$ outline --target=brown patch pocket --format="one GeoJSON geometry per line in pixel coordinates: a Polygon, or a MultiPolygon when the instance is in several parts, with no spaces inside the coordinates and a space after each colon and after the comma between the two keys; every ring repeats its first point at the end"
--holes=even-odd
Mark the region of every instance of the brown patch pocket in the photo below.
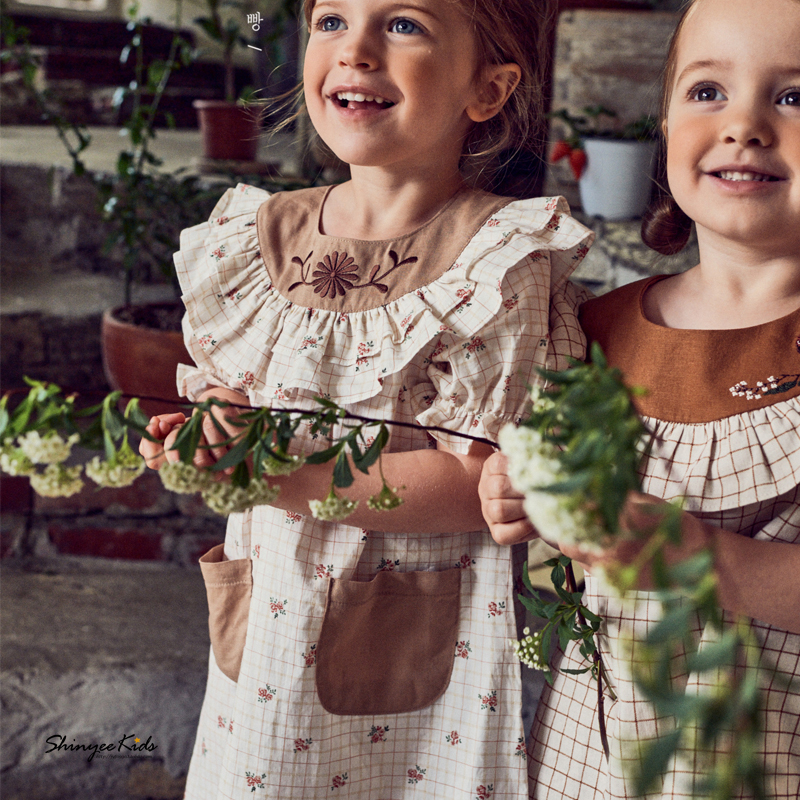
{"type": "Polygon", "coordinates": [[[453,667],[459,620],[461,569],[451,569],[438,572],[380,572],[369,582],[330,580],[325,615],[317,647],[316,682],[319,699],[325,711],[337,715],[383,715],[417,711],[434,703],[447,689],[453,667]]]}
{"type": "Polygon", "coordinates": [[[252,590],[252,563],[250,559],[225,560],[223,544],[216,546],[200,558],[200,565],[206,588],[209,611],[209,630],[212,649],[218,667],[230,680],[237,681],[243,654],[252,590]]]}

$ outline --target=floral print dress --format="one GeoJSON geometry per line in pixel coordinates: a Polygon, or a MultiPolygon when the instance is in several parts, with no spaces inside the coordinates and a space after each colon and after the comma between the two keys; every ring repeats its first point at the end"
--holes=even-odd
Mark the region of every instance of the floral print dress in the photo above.
{"type": "MultiPolygon", "coordinates": [[[[212,650],[207,689],[186,789],[189,800],[232,798],[314,798],[396,800],[407,797],[494,800],[527,798],[526,755],[521,719],[520,667],[508,643],[516,635],[511,551],[495,545],[485,529],[441,535],[380,533],[261,506],[229,518],[223,566],[246,563],[252,584],[241,662],[232,679],[221,671],[212,650]],[[437,696],[414,710],[332,714],[321,704],[317,689],[321,634],[333,589],[343,583],[360,590],[393,576],[422,584],[433,574],[454,575],[459,609],[444,643],[448,678],[437,696]]],[[[363,242],[326,236],[318,231],[325,188],[273,195],[243,184],[225,194],[206,223],[184,231],[176,261],[186,304],[185,339],[197,366],[180,369],[180,391],[192,398],[213,384],[240,390],[254,406],[308,407],[316,396],[328,397],[358,414],[441,427],[433,435],[414,428],[393,428],[388,450],[403,451],[442,445],[465,453],[470,442],[453,434],[464,432],[494,440],[501,425],[525,414],[529,385],[538,382],[536,367],[564,368],[567,356],[583,357],[585,346],[575,312],[584,295],[567,279],[591,243],[591,233],[572,220],[562,199],[511,200],[464,190],[425,227],[391,242],[363,242]]],[[[412,598],[410,614],[388,629],[373,629],[366,644],[377,657],[392,646],[399,657],[418,645],[412,598]]],[[[305,432],[296,452],[323,449],[327,443],[305,432]]],[[[413,667],[424,674],[427,662],[413,667]]]]}
{"type": "MultiPolygon", "coordinates": [[[[630,385],[646,387],[648,394],[634,399],[653,443],[642,467],[643,491],[668,500],[683,498],[684,508],[711,525],[764,541],[782,542],[800,546],[800,311],[756,327],[728,330],[687,330],[663,328],[648,321],[642,310],[642,297],[657,278],[637,282],[585,303],[579,316],[588,338],[599,342],[611,364],[620,368],[630,385]]],[[[670,731],[670,719],[659,717],[639,693],[632,675],[638,655],[635,643],[660,616],[660,605],[652,593],[635,592],[623,601],[602,591],[595,579],[587,577],[586,603],[606,620],[599,640],[616,700],[606,693],[605,704],[611,759],[604,759],[597,723],[597,688],[590,676],[558,674],[553,687],[545,687],[534,722],[531,749],[532,796],[538,800],[619,800],[636,797],[632,785],[638,758],[635,746],[670,731]]],[[[773,800],[799,800],[800,789],[800,636],[755,619],[751,625],[760,644],[765,708],[759,752],[766,772],[766,796],[773,800]]],[[[668,799],[693,798],[691,776],[705,771],[700,759],[687,751],[668,769],[662,791],[647,797],[668,799]]],[[[673,680],[689,694],[710,691],[709,674],[689,674],[682,656],[675,659],[673,680]]],[[[696,620],[693,644],[702,650],[717,639],[696,620]]],[[[581,668],[583,659],[572,646],[562,656],[560,668],[581,668]]],[[[780,597],[779,585],[764,588],[780,597]]]]}

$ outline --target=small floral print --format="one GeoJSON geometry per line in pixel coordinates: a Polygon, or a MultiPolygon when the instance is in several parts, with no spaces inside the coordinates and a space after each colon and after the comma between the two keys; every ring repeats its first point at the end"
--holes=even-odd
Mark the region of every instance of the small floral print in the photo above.
{"type": "Polygon", "coordinates": [[[504,394],[509,392],[512,379],[512,375],[506,375],[503,379],[503,386],[502,391],[504,394]]]}
{"type": "Polygon", "coordinates": [[[332,565],[317,564],[315,567],[315,572],[314,579],[323,579],[331,577],[334,566],[332,565]]]}
{"type": "Polygon", "coordinates": [[[397,559],[393,561],[381,558],[380,562],[377,568],[377,571],[394,571],[395,567],[399,566],[401,560],[397,559]]]}
{"type": "Polygon", "coordinates": [[[331,790],[336,790],[334,789],[340,788],[346,785],[348,781],[348,775],[346,772],[339,775],[335,775],[331,782],[331,790]]]}
{"type": "Polygon", "coordinates": [[[266,788],[263,782],[266,778],[266,774],[262,774],[260,777],[256,774],[246,771],[245,774],[248,787],[251,787],[251,792],[255,792],[256,788],[262,789],[266,788]]]}
{"type": "Polygon", "coordinates": [[[253,373],[249,371],[239,372],[237,376],[237,380],[239,381],[241,388],[250,388],[254,385],[255,381],[255,377],[253,373]]]}
{"type": "Polygon", "coordinates": [[[291,511],[286,512],[285,520],[286,524],[290,525],[302,520],[302,515],[291,511]]]}
{"type": "Polygon", "coordinates": [[[233,733],[233,720],[231,720],[228,725],[228,733],[231,734],[233,733]]]}
{"type": "Polygon", "coordinates": [[[205,351],[208,348],[217,344],[217,340],[214,339],[212,334],[210,332],[198,338],[198,343],[201,349],[205,351]]]}
{"type": "Polygon", "coordinates": [[[222,225],[226,224],[229,220],[230,219],[226,216],[222,216],[218,218],[217,217],[216,223],[221,226],[222,225]]]}
{"type": "Polygon", "coordinates": [[[476,790],[476,800],[488,800],[492,797],[493,793],[493,784],[489,784],[488,786],[483,785],[479,785],[476,790]]]}
{"type": "Polygon", "coordinates": [[[370,532],[369,530],[361,528],[361,532],[362,536],[361,537],[361,541],[365,541],[369,538],[370,532]]]}
{"type": "Polygon", "coordinates": [[[784,374],[777,377],[773,375],[769,376],[765,381],[758,381],[755,388],[749,388],[747,381],[741,381],[729,389],[733,397],[744,397],[748,400],[757,400],[769,395],[773,395],[789,391],[798,385],[800,381],[800,374],[791,375],[784,374]]]}
{"type": "Polygon", "coordinates": [[[220,715],[218,718],[217,723],[219,728],[226,728],[228,723],[227,719],[223,717],[220,715]]]}
{"type": "Polygon", "coordinates": [[[455,650],[455,657],[457,658],[468,659],[472,651],[469,640],[464,640],[457,642],[455,650]]]}
{"type": "Polygon", "coordinates": [[[258,702],[262,702],[265,703],[269,702],[275,698],[277,691],[268,684],[266,686],[258,689],[258,702]]]}
{"type": "Polygon", "coordinates": [[[558,205],[558,197],[551,197],[546,200],[545,206],[545,210],[551,211],[556,209],[558,205]]]}
{"type": "Polygon", "coordinates": [[[259,558],[260,556],[260,544],[258,544],[253,546],[252,550],[252,554],[253,558],[259,558]]]}
{"type": "Polygon", "coordinates": [[[403,342],[408,342],[411,338],[411,334],[415,328],[415,324],[411,324],[405,329],[403,342]]]}
{"type": "Polygon", "coordinates": [[[505,600],[498,603],[493,601],[488,604],[488,616],[493,617],[502,616],[506,608],[505,600]]]}
{"type": "Polygon", "coordinates": [[[430,364],[438,360],[438,357],[445,351],[446,347],[440,338],[436,343],[433,350],[430,353],[424,360],[424,364],[430,364]]]}
{"type": "Polygon", "coordinates": [[[294,747],[293,751],[295,754],[308,751],[313,742],[313,738],[303,739],[299,738],[294,741],[294,747]]]}
{"type": "Polygon", "coordinates": [[[389,726],[372,726],[368,735],[369,740],[373,744],[386,741],[386,734],[389,730],[389,726]]]}
{"type": "Polygon", "coordinates": [[[589,251],[589,245],[585,244],[580,244],[577,248],[572,258],[573,261],[580,261],[586,256],[589,251]]]}
{"type": "Polygon", "coordinates": [[[483,351],[486,346],[481,337],[475,336],[461,347],[466,350],[466,358],[468,359],[475,353],[483,351]]]}
{"type": "Polygon", "coordinates": [[[286,612],[285,607],[288,602],[286,599],[282,601],[272,597],[270,597],[269,607],[274,619],[277,619],[279,615],[286,616],[286,612]]]}
{"type": "Polygon", "coordinates": [[[519,736],[515,751],[515,755],[519,757],[527,757],[527,751],[525,743],[523,738],[519,736]]]}
{"type": "Polygon", "coordinates": [[[417,764],[414,768],[407,771],[408,780],[408,784],[415,785],[420,781],[423,780],[427,770],[422,768],[417,764]]]}
{"type": "Polygon", "coordinates": [[[445,736],[445,740],[450,744],[454,746],[461,743],[461,739],[459,733],[455,730],[445,736]]]}
{"type": "Polygon", "coordinates": [[[208,752],[208,749],[204,737],[201,742],[201,752],[202,756],[206,756],[208,752]]]}
{"type": "Polygon", "coordinates": [[[398,394],[398,402],[402,403],[406,401],[406,396],[407,388],[404,384],[399,391],[398,394]]]}
{"type": "Polygon", "coordinates": [[[562,216],[557,213],[552,216],[550,220],[546,226],[547,229],[553,231],[558,231],[560,228],[562,216]]]}
{"type": "Polygon", "coordinates": [[[282,383],[278,383],[276,388],[273,394],[273,397],[278,400],[287,400],[287,397],[282,387],[282,383]]]}
{"type": "Polygon", "coordinates": [[[316,654],[317,644],[313,642],[310,646],[307,652],[303,652],[301,656],[304,662],[304,666],[307,668],[315,665],[316,661],[316,654]]]}
{"type": "Polygon", "coordinates": [[[498,226],[500,223],[499,219],[492,218],[487,221],[486,226],[487,227],[494,227],[498,226]]]}
{"type": "Polygon", "coordinates": [[[242,299],[242,295],[236,287],[225,294],[225,298],[231,300],[238,300],[242,299]]]}
{"type": "Polygon", "coordinates": [[[431,395],[423,395],[422,397],[422,401],[425,405],[430,407],[433,403],[435,398],[435,396],[431,395]]]}
{"type": "Polygon", "coordinates": [[[253,227],[256,225],[256,221],[257,220],[253,219],[248,221],[244,224],[244,227],[253,227]]]}
{"type": "Polygon", "coordinates": [[[210,253],[211,257],[218,261],[225,257],[227,252],[226,245],[223,244],[218,248],[210,253]]]}
{"type": "Polygon", "coordinates": [[[322,337],[307,336],[303,338],[300,348],[298,348],[298,352],[302,352],[311,349],[316,349],[320,345],[322,341],[322,337]]]}
{"type": "Polygon", "coordinates": [[[424,292],[421,288],[417,288],[414,293],[421,300],[425,301],[425,294],[424,292]]]}
{"type": "Polygon", "coordinates": [[[476,564],[475,558],[472,558],[470,554],[463,554],[459,560],[459,561],[455,563],[455,567],[465,569],[476,564]]]}
{"type": "Polygon", "coordinates": [[[528,254],[528,258],[534,263],[536,263],[544,259],[544,255],[542,252],[537,250],[532,252],[528,254]]]}
{"type": "Polygon", "coordinates": [[[503,305],[507,312],[512,310],[518,305],[519,301],[519,296],[515,293],[509,298],[504,301],[503,305]]]}
{"type": "Polygon", "coordinates": [[[460,289],[456,291],[456,296],[460,298],[460,302],[453,310],[460,314],[462,310],[471,306],[471,301],[473,294],[472,288],[468,286],[468,287],[460,289]]]}
{"type": "Polygon", "coordinates": [[[492,712],[496,712],[498,702],[496,689],[487,694],[477,694],[481,702],[481,710],[489,710],[492,712]]]}

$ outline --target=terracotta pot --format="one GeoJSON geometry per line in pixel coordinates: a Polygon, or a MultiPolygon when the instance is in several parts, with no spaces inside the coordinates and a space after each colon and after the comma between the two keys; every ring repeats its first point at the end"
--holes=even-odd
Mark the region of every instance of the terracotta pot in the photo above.
{"type": "Polygon", "coordinates": [[[197,111],[202,138],[204,156],[211,159],[224,160],[255,161],[258,147],[260,124],[257,111],[250,108],[244,108],[234,103],[222,100],[194,100],[193,105],[197,111]]]}
{"type": "MultiPolygon", "coordinates": [[[[141,402],[142,409],[150,415],[180,410],[179,403],[187,401],[178,395],[176,385],[176,372],[178,363],[193,364],[193,360],[184,346],[182,333],[178,331],[159,330],[122,321],[115,316],[121,308],[107,310],[103,315],[101,333],[103,366],[107,380],[113,389],[122,391],[126,396],[164,398],[163,403],[157,399],[141,402]]],[[[175,307],[175,303],[151,304],[158,308],[175,307]]]]}

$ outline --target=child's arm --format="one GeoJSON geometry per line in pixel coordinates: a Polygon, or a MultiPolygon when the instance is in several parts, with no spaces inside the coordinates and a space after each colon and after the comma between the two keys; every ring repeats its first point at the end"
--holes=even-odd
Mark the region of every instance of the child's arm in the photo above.
{"type": "Polygon", "coordinates": [[[495,541],[502,545],[511,545],[529,541],[538,537],[538,533],[526,515],[523,504],[524,495],[516,491],[511,484],[508,474],[507,457],[500,452],[495,452],[484,463],[478,490],[484,519],[495,541]]]}
{"type": "MultiPolygon", "coordinates": [[[[484,460],[493,452],[491,446],[475,443],[466,454],[455,453],[440,446],[438,450],[420,450],[383,454],[383,472],[390,487],[396,488],[404,502],[397,508],[387,511],[373,511],[367,507],[367,498],[380,492],[382,485],[378,464],[374,465],[367,476],[351,465],[354,481],[352,485],[337,492],[349,499],[359,501],[357,509],[346,520],[347,524],[371,530],[393,533],[448,533],[485,528],[478,493],[478,485],[484,460]]],[[[288,476],[269,478],[270,483],[281,487],[280,493],[273,505],[284,510],[305,515],[309,514],[308,500],[322,499],[329,493],[334,465],[332,461],[324,464],[305,466],[288,476]]],[[[199,449],[194,459],[195,466],[212,466],[229,448],[221,443],[228,437],[235,438],[243,430],[228,421],[239,414],[236,408],[227,407],[215,410],[216,417],[225,430],[224,434],[207,418],[203,427],[205,442],[212,447],[199,449]]],[[[214,388],[203,393],[198,399],[202,401],[212,397],[238,405],[246,405],[247,401],[240,393],[228,389],[214,388]]],[[[178,461],[178,453],[170,449],[177,434],[177,427],[164,440],[165,460],[178,461]]]]}

